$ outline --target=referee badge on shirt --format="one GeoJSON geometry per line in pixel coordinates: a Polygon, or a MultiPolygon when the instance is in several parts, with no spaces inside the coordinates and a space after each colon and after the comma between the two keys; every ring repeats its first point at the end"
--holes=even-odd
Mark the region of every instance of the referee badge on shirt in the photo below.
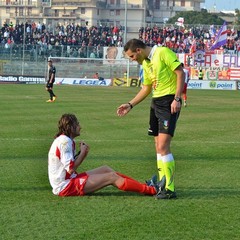
{"type": "Polygon", "coordinates": [[[163,123],[163,125],[164,129],[168,129],[169,125],[169,121],[168,120],[164,120],[163,123]]]}

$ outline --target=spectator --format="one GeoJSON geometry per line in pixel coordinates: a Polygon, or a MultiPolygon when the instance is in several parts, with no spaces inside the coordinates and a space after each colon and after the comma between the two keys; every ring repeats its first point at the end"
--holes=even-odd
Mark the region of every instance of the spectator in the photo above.
{"type": "Polygon", "coordinates": [[[93,76],[93,78],[98,79],[99,79],[99,75],[97,71],[93,76]]]}

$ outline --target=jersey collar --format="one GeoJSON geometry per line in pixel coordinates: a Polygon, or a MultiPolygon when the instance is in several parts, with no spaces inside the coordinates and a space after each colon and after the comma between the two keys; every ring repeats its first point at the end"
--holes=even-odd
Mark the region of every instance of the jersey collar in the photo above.
{"type": "Polygon", "coordinates": [[[152,48],[148,57],[148,59],[152,60],[153,55],[155,51],[158,46],[156,45],[155,44],[152,48]]]}

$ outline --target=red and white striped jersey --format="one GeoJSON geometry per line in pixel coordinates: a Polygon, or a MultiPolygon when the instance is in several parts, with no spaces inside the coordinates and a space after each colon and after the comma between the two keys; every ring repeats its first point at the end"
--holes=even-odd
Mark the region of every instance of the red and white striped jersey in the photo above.
{"type": "Polygon", "coordinates": [[[61,191],[66,187],[70,180],[68,179],[74,178],[77,176],[77,172],[73,172],[70,176],[69,171],[73,168],[74,164],[75,146],[75,142],[70,138],[64,135],[61,135],[55,139],[52,144],[48,154],[48,172],[49,180],[53,190],[52,189],[53,194],[58,195],[60,191],[61,191]]]}

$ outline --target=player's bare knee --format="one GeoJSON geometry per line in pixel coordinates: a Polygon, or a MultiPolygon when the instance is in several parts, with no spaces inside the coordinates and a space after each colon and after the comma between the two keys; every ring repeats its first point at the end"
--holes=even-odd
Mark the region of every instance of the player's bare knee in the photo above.
{"type": "Polygon", "coordinates": [[[106,165],[102,166],[102,167],[104,171],[104,172],[108,173],[108,172],[112,173],[110,172],[115,172],[113,169],[106,165]]]}
{"type": "Polygon", "coordinates": [[[114,172],[109,172],[109,178],[110,178],[112,183],[116,183],[116,182],[120,177],[117,173],[113,171],[114,172]]]}
{"type": "Polygon", "coordinates": [[[158,144],[157,148],[157,152],[161,154],[161,155],[165,155],[169,153],[170,151],[170,147],[168,145],[158,144]]]}

